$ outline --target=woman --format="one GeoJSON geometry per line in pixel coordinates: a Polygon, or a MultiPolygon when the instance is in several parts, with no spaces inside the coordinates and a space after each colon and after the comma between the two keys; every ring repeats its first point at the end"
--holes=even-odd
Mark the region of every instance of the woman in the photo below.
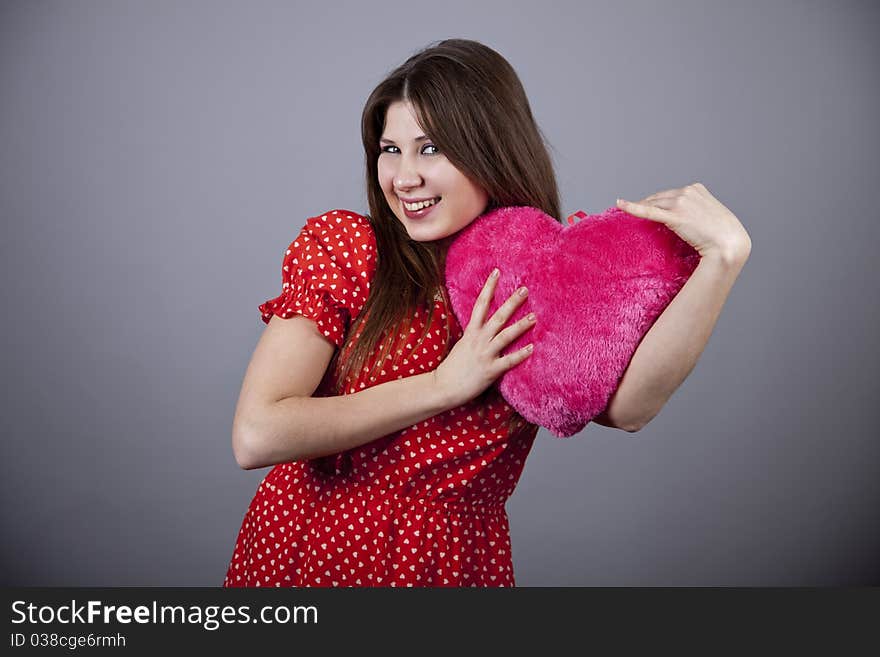
{"type": "MultiPolygon", "coordinates": [[[[538,430],[507,405],[492,383],[532,354],[531,347],[501,356],[506,347],[541,320],[531,317],[506,325],[528,291],[515,292],[492,316],[488,315],[497,277],[488,280],[464,329],[451,311],[443,279],[445,254],[456,233],[492,207],[526,204],[560,218],[559,196],[552,164],[519,79],[505,58],[475,41],[450,39],[417,53],[388,75],[370,95],[361,118],[370,216],[337,209],[311,217],[283,256],[281,294],[259,306],[266,327],[245,375],[233,426],[233,449],[241,468],[274,466],[260,484],[242,524],[223,586],[514,586],[506,503],[515,486],[538,430]]],[[[655,415],[696,362],[750,247],[747,234],[734,216],[698,184],[681,190],[668,190],[620,207],[632,214],[667,224],[701,253],[701,264],[644,338],[606,411],[595,421],[635,432],[655,415]]]]}

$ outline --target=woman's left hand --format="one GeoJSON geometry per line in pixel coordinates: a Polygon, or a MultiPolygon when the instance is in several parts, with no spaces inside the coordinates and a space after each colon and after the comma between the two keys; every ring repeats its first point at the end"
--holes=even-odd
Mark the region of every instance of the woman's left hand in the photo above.
{"type": "Polygon", "coordinates": [[[730,261],[745,261],[752,247],[750,237],[736,216],[713,196],[702,183],[698,182],[685,187],[657,192],[635,203],[618,199],[617,207],[631,215],[663,223],[696,250],[701,256],[716,255],[730,261]]]}

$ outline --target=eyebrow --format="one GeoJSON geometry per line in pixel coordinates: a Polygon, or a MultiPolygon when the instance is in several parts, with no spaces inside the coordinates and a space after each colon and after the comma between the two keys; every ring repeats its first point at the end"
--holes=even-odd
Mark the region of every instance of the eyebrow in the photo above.
{"type": "MultiPolygon", "coordinates": [[[[417,142],[424,141],[428,139],[428,137],[424,135],[421,135],[413,139],[413,142],[417,142]]],[[[379,143],[389,143],[393,144],[396,143],[392,140],[385,138],[381,138],[379,143]]]]}

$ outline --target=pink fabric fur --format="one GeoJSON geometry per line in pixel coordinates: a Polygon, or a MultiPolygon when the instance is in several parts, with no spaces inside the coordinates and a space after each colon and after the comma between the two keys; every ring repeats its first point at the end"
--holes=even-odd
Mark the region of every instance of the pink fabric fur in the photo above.
{"type": "Polygon", "coordinates": [[[505,400],[527,420],[562,438],[576,434],[607,406],[642,338],[693,272],[699,261],[698,253],[664,225],[627,214],[615,206],[567,227],[536,208],[517,206],[496,209],[480,216],[457,235],[447,254],[445,275],[453,310],[462,328],[467,326],[476,298],[495,266],[501,271],[488,317],[521,285],[529,287],[529,295],[506,324],[510,325],[533,310],[537,316],[536,326],[512,343],[503,353],[520,349],[533,341],[534,353],[495,382],[505,400]]]}

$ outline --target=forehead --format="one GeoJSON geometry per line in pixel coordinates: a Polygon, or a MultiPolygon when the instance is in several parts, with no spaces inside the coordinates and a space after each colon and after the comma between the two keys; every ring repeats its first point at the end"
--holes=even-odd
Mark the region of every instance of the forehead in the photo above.
{"type": "Polygon", "coordinates": [[[385,118],[385,126],[381,136],[395,140],[399,139],[408,140],[413,139],[419,136],[423,136],[424,130],[418,123],[413,106],[409,102],[397,101],[388,106],[385,118]]]}

